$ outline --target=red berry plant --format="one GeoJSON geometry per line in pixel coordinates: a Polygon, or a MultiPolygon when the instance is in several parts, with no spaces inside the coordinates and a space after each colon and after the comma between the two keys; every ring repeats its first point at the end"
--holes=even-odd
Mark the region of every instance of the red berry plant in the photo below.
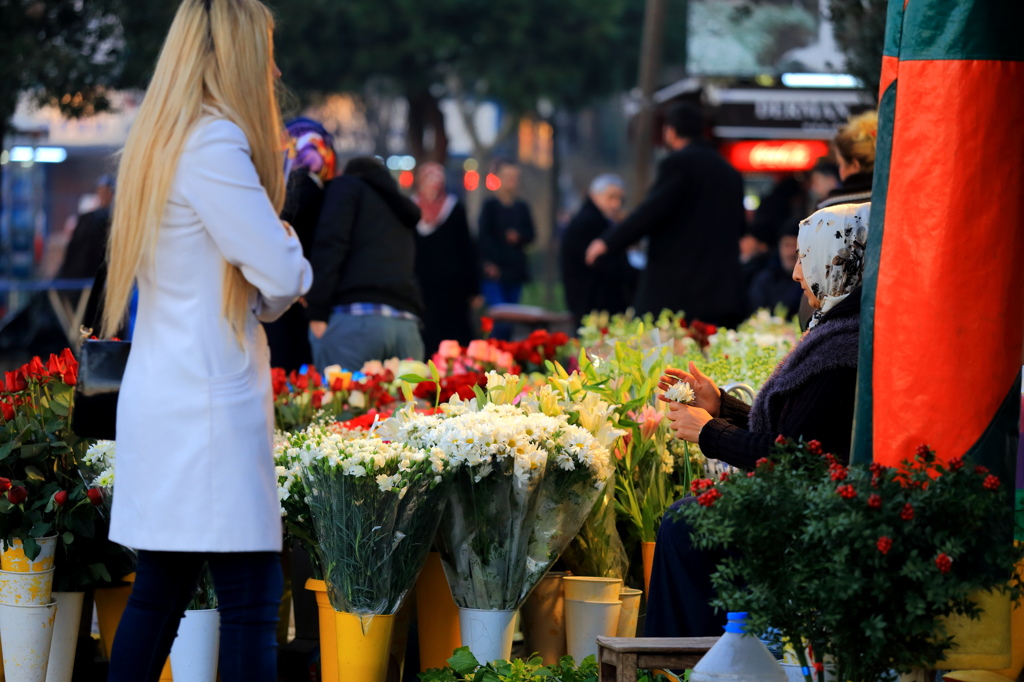
{"type": "MultiPolygon", "coordinates": [[[[728,611],[750,611],[754,632],[772,632],[791,641],[808,671],[820,669],[813,664],[834,662],[836,679],[864,682],[886,679],[891,672],[934,667],[955,644],[945,627],[944,618],[953,614],[979,615],[979,608],[972,596],[980,591],[999,590],[1018,600],[1023,588],[1013,566],[1024,557],[1024,548],[1013,546],[1013,502],[1008,485],[983,466],[966,465],[961,457],[944,464],[927,445],[916,449],[900,467],[845,463],[823,451],[818,443],[797,443],[781,439],[770,459],[743,476],[733,476],[695,491],[695,503],[682,505],[681,515],[692,528],[695,543],[702,548],[724,550],[725,556],[712,578],[719,595],[716,605],[728,611]],[[806,660],[807,650],[813,651],[816,661],[806,660]]],[[[824,670],[808,674],[824,681],[824,670]]]]}

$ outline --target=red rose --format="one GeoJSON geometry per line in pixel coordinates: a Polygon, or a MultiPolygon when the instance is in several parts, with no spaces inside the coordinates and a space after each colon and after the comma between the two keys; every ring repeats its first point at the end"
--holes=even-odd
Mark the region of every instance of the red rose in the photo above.
{"type": "Polygon", "coordinates": [[[20,372],[9,372],[5,372],[5,383],[7,391],[12,392],[17,392],[25,390],[27,387],[27,383],[20,372]]]}
{"type": "Polygon", "coordinates": [[[481,331],[486,334],[489,334],[493,330],[494,322],[492,318],[484,316],[480,320],[481,331]]]}
{"type": "Polygon", "coordinates": [[[846,484],[845,485],[839,486],[836,491],[843,499],[851,499],[856,497],[857,493],[855,488],[852,485],[846,484]]]}
{"type": "Polygon", "coordinates": [[[754,471],[750,471],[748,472],[747,473],[747,477],[750,478],[755,476],[755,472],[754,471]]]}
{"type": "Polygon", "coordinates": [[[103,500],[103,491],[99,488],[89,488],[86,493],[88,498],[93,505],[100,505],[103,500]]]}
{"type": "Polygon", "coordinates": [[[11,487],[11,480],[9,479],[0,477],[0,493],[7,492],[11,487]]]}
{"type": "Polygon", "coordinates": [[[9,421],[15,418],[15,412],[14,407],[5,400],[0,400],[0,412],[2,414],[4,421],[9,421]]]}
{"type": "Polygon", "coordinates": [[[60,507],[63,507],[66,503],[68,499],[68,492],[64,490],[61,490],[54,494],[53,500],[55,504],[60,507]]]}
{"type": "Polygon", "coordinates": [[[62,352],[60,357],[62,361],[68,369],[74,369],[77,374],[78,367],[78,363],[70,348],[65,348],[62,352]]]}
{"type": "Polygon", "coordinates": [[[712,488],[703,493],[697,498],[698,502],[701,506],[708,507],[712,506],[718,499],[722,497],[722,493],[716,488],[712,488]]]}
{"type": "Polygon", "coordinates": [[[48,372],[52,375],[62,375],[66,368],[57,355],[51,353],[46,366],[48,372]]]}
{"type": "Polygon", "coordinates": [[[916,452],[917,456],[921,457],[925,457],[931,453],[931,448],[926,444],[922,444],[917,447],[916,452]]]}
{"type": "Polygon", "coordinates": [[[73,386],[77,385],[77,365],[73,366],[68,366],[66,370],[60,374],[61,379],[66,385],[73,386]]]}
{"type": "Polygon", "coordinates": [[[598,330],[602,336],[606,336],[609,332],[609,328],[607,327],[602,327],[598,330]]]}
{"type": "Polygon", "coordinates": [[[47,371],[46,367],[38,356],[34,356],[29,363],[28,363],[22,368],[26,372],[28,377],[43,377],[47,376],[47,371]]]}
{"type": "Polygon", "coordinates": [[[552,335],[551,340],[556,347],[564,345],[568,343],[569,339],[568,335],[563,332],[557,332],[552,335]]]}
{"type": "Polygon", "coordinates": [[[21,504],[26,501],[28,495],[27,488],[20,486],[13,486],[7,492],[7,496],[10,503],[16,505],[21,504]]]}
{"type": "Polygon", "coordinates": [[[995,491],[999,489],[1000,485],[1000,481],[998,477],[990,474],[986,478],[983,483],[983,487],[988,490],[995,491]]]}
{"type": "Polygon", "coordinates": [[[989,474],[989,469],[981,465],[975,466],[974,472],[979,475],[985,476],[989,474]]]}
{"type": "Polygon", "coordinates": [[[314,391],[311,397],[311,404],[314,409],[320,409],[322,405],[323,401],[324,392],[322,390],[314,391]]]}
{"type": "Polygon", "coordinates": [[[868,507],[874,509],[880,509],[882,505],[882,500],[879,494],[871,494],[867,502],[868,507]]]}
{"type": "Polygon", "coordinates": [[[813,454],[820,455],[823,453],[820,441],[816,440],[812,440],[807,443],[808,450],[813,454]]]}
{"type": "Polygon", "coordinates": [[[785,436],[780,434],[775,440],[775,443],[779,445],[784,445],[788,444],[788,440],[785,436]]]}
{"type": "Polygon", "coordinates": [[[879,552],[885,555],[889,552],[893,544],[892,539],[886,536],[881,536],[876,543],[876,547],[879,552]]]}
{"type": "Polygon", "coordinates": [[[528,355],[528,360],[531,364],[538,365],[542,364],[543,360],[539,352],[533,351],[528,355]]]}
{"type": "Polygon", "coordinates": [[[953,559],[948,555],[944,553],[940,553],[934,560],[936,566],[941,573],[946,574],[950,572],[952,568],[953,559]]]}
{"type": "Polygon", "coordinates": [[[909,521],[914,519],[915,513],[914,509],[910,503],[906,503],[901,510],[899,515],[902,520],[909,521]]]}
{"type": "Polygon", "coordinates": [[[758,459],[755,463],[755,467],[758,468],[762,466],[762,465],[766,465],[770,463],[770,462],[767,458],[763,457],[758,459]]]}

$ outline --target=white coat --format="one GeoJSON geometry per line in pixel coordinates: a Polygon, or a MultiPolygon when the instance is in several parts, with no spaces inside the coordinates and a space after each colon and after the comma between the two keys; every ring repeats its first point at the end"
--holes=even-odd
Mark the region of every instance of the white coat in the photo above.
{"type": "Polygon", "coordinates": [[[284,228],[258,179],[247,140],[240,127],[222,118],[205,117],[196,124],[180,159],[160,228],[154,263],[138,275],[139,303],[131,350],[118,401],[115,477],[110,539],[130,548],[161,551],[280,551],[282,535],[272,451],[273,412],[268,347],[260,321],[274,320],[311,286],[312,272],[297,238],[284,228]],[[238,267],[256,290],[242,346],[222,311],[222,295],[225,261],[238,267]]]}

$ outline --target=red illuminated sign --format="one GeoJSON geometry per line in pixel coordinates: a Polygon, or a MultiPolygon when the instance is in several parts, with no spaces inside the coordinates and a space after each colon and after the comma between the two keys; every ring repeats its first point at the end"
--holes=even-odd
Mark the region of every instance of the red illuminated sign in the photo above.
{"type": "Polygon", "coordinates": [[[818,158],[829,155],[829,147],[826,142],[819,140],[766,140],[727,143],[723,148],[723,154],[736,169],[742,172],[770,172],[811,170],[818,158]]]}

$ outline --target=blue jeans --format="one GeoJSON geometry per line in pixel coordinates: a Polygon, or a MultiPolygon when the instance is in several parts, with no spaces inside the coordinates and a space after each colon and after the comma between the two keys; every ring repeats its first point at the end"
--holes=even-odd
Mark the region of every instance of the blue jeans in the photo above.
{"type": "Polygon", "coordinates": [[[218,596],[220,617],[219,669],[221,682],[277,682],[277,652],[276,631],[280,601],[283,591],[283,577],[279,553],[269,552],[210,553],[140,551],[133,589],[118,628],[112,653],[108,682],[156,682],[168,656],[181,619],[194,594],[204,562],[208,562],[218,596]]]}
{"type": "MultiPolygon", "coordinates": [[[[521,300],[523,285],[518,283],[514,284],[507,283],[496,280],[483,280],[481,287],[487,308],[502,304],[518,304],[521,300]]],[[[512,335],[512,324],[505,322],[496,322],[490,335],[493,339],[510,340],[512,335]]]]}
{"type": "Polygon", "coordinates": [[[314,365],[320,370],[331,365],[340,365],[343,369],[359,371],[368,360],[386,360],[391,358],[424,360],[424,347],[418,323],[412,320],[374,315],[353,315],[342,313],[333,313],[326,331],[319,340],[310,334],[314,365]]]}

